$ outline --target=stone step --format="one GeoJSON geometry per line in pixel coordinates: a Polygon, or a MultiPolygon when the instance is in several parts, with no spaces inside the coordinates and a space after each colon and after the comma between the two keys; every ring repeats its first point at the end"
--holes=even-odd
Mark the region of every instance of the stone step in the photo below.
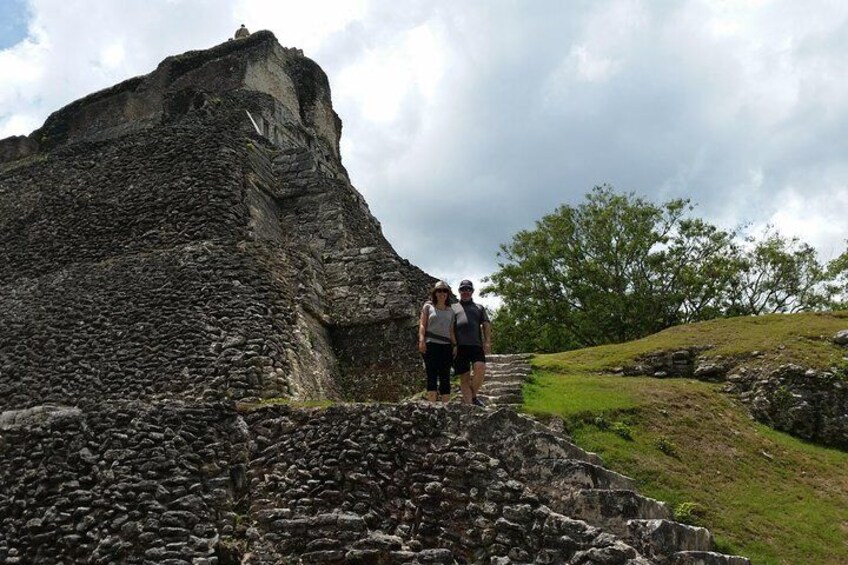
{"type": "Polygon", "coordinates": [[[522,386],[532,372],[529,363],[530,355],[492,355],[487,357],[487,369],[485,381],[478,395],[489,407],[496,408],[506,406],[521,406],[523,402],[522,386]]]}
{"type": "Polygon", "coordinates": [[[503,391],[492,394],[486,394],[482,393],[478,394],[478,398],[482,400],[485,405],[494,408],[501,408],[504,403],[518,404],[522,403],[523,399],[521,393],[516,391],[514,392],[503,391]]]}
{"type": "Polygon", "coordinates": [[[495,384],[513,383],[517,386],[522,386],[527,380],[526,378],[518,377],[514,375],[492,376],[487,375],[484,381],[484,386],[495,384]]]}
{"type": "Polygon", "coordinates": [[[533,354],[491,354],[487,356],[487,360],[498,361],[502,361],[519,360],[527,362],[532,358],[533,354]]]}
{"type": "Polygon", "coordinates": [[[511,373],[506,374],[499,374],[491,375],[487,374],[485,380],[486,383],[493,382],[512,382],[523,383],[527,380],[525,377],[511,373]]]}
{"type": "Polygon", "coordinates": [[[486,368],[486,374],[505,373],[513,373],[525,375],[529,374],[532,371],[528,365],[502,365],[494,363],[487,363],[486,368]]]}
{"type": "Polygon", "coordinates": [[[479,394],[478,396],[485,406],[501,408],[507,405],[519,407],[523,405],[523,398],[518,392],[517,394],[507,395],[508,394],[488,396],[488,395],[479,394]]]}
{"type": "Polygon", "coordinates": [[[542,466],[548,467],[550,461],[565,459],[581,460],[596,465],[601,465],[601,460],[596,454],[585,451],[564,437],[543,426],[535,427],[529,432],[525,421],[534,419],[509,409],[489,410],[466,428],[469,436],[476,443],[491,447],[489,454],[496,457],[506,454],[512,455],[511,460],[519,462],[521,466],[537,461],[542,462],[542,466]]]}
{"type": "Polygon", "coordinates": [[[571,516],[605,528],[619,536],[626,537],[629,533],[628,521],[635,519],[658,519],[671,520],[672,512],[665,503],[641,495],[629,490],[581,489],[576,491],[567,499],[551,508],[571,516]]]}
{"type": "Polygon", "coordinates": [[[518,378],[526,378],[531,372],[529,369],[525,371],[518,368],[508,368],[504,367],[494,371],[490,371],[488,367],[486,369],[486,377],[494,376],[509,375],[514,375],[518,378]]]}
{"type": "Polygon", "coordinates": [[[522,469],[525,482],[531,482],[541,491],[553,498],[562,498],[577,490],[590,489],[634,490],[636,484],[630,478],[600,466],[579,459],[553,459],[546,462],[545,467],[535,464],[531,467],[526,467],[522,469]]]}
{"type": "Polygon", "coordinates": [[[527,376],[513,372],[495,373],[487,373],[485,377],[485,381],[496,380],[514,380],[523,382],[527,380],[527,376]]]}
{"type": "Polygon", "coordinates": [[[485,379],[486,383],[493,380],[513,380],[523,382],[527,380],[527,377],[524,375],[517,374],[513,372],[507,373],[487,373],[485,379]]]}
{"type": "Polygon", "coordinates": [[[744,557],[727,555],[713,552],[697,551],[682,551],[673,554],[670,563],[672,565],[751,565],[750,560],[744,557]]]}
{"type": "Polygon", "coordinates": [[[643,555],[660,563],[671,563],[673,554],[683,552],[711,552],[714,547],[712,535],[707,529],[683,524],[665,519],[636,519],[628,521],[628,532],[627,541],[643,555]]]}
{"type": "Polygon", "coordinates": [[[492,383],[486,383],[482,389],[486,392],[493,393],[497,391],[504,390],[516,391],[520,392],[522,390],[522,386],[520,383],[510,382],[494,382],[492,383]]]}
{"type": "Polygon", "coordinates": [[[515,392],[521,393],[522,388],[520,384],[512,383],[504,383],[496,382],[494,383],[487,383],[482,389],[485,393],[490,394],[497,394],[504,391],[515,392]]]}
{"type": "Polygon", "coordinates": [[[483,388],[478,396],[485,397],[496,397],[504,395],[519,395],[519,402],[522,396],[521,387],[494,387],[489,389],[483,388]]]}

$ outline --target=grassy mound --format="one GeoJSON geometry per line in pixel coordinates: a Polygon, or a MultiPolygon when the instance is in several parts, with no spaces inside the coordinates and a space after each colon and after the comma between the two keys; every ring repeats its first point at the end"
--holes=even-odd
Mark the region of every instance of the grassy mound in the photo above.
{"type": "Polygon", "coordinates": [[[822,369],[842,364],[845,350],[829,341],[837,331],[848,328],[848,311],[826,313],[780,314],[724,319],[673,327],[648,337],[623,344],[609,345],[538,356],[533,366],[554,371],[602,371],[633,363],[639,357],[652,353],[690,347],[712,346],[703,356],[742,359],[748,367],[753,368],[791,363],[822,369]]]}
{"type": "Polygon", "coordinates": [[[578,445],[601,455],[608,467],[637,479],[641,493],[671,503],[679,520],[711,528],[723,552],[747,555],[756,565],[796,563],[848,564],[848,453],[809,444],[751,420],[742,404],[719,390],[721,385],[686,379],[661,379],[603,374],[604,370],[631,363],[640,356],[654,352],[710,345],[709,355],[738,358],[749,367],[790,363],[822,368],[844,364],[845,351],[828,341],[835,332],[848,326],[848,312],[721,320],[673,328],[636,342],[535,357],[533,378],[525,387],[525,410],[542,418],[560,416],[578,445]]]}

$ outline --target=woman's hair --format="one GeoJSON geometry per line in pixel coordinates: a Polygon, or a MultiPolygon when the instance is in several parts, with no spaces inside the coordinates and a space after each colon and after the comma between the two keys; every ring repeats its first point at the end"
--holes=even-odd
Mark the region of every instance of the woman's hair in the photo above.
{"type": "MultiPolygon", "coordinates": [[[[437,290],[442,290],[433,288],[429,295],[429,300],[433,305],[434,307],[438,305],[437,296],[437,290]]],[[[449,288],[445,289],[446,290],[445,305],[450,307],[451,292],[449,288]]]]}

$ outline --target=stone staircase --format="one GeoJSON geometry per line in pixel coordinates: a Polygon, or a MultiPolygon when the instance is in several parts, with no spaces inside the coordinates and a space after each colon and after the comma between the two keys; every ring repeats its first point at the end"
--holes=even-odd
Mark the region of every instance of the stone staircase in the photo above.
{"type": "MultiPolygon", "coordinates": [[[[547,500],[550,510],[564,520],[577,520],[607,532],[638,551],[645,560],[638,558],[626,562],[631,564],[654,563],[668,565],[750,565],[750,561],[743,557],[717,553],[711,533],[707,529],[674,522],[672,511],[665,503],[640,495],[632,479],[604,468],[599,457],[576,446],[554,429],[526,430],[518,422],[527,418],[515,412],[498,410],[505,407],[518,410],[523,402],[522,387],[530,374],[529,354],[487,355],[487,376],[479,395],[493,413],[485,419],[489,423],[497,421],[497,425],[476,430],[472,424],[469,429],[469,437],[474,443],[491,448],[490,454],[501,459],[512,475],[547,500]]],[[[590,562],[606,563],[616,560],[597,548],[583,556],[590,562]]],[[[506,558],[494,558],[491,563],[514,563],[506,558]]]]}
{"type": "Polygon", "coordinates": [[[523,401],[522,388],[531,371],[529,361],[531,354],[496,354],[487,356],[486,377],[482,388],[478,396],[490,407],[510,407],[519,409],[523,401]]]}

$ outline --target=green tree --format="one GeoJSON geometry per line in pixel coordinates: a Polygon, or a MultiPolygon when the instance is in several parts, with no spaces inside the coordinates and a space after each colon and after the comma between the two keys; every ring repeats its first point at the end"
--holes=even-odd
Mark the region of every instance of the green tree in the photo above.
{"type": "Polygon", "coordinates": [[[760,238],[746,237],[747,250],[740,253],[738,261],[739,267],[729,295],[726,310],[726,315],[757,315],[771,313],[792,313],[823,308],[829,306],[832,292],[828,284],[828,273],[819,262],[814,248],[794,237],[787,238],[768,229],[760,238]]]}
{"type": "Polygon", "coordinates": [[[697,218],[687,218],[681,220],[669,240],[667,246],[656,251],[653,262],[658,280],[653,289],[653,305],[664,310],[663,327],[684,323],[706,320],[722,315],[726,297],[735,282],[742,263],[739,257],[739,247],[735,240],[736,233],[724,231],[697,218]]]}
{"type": "Polygon", "coordinates": [[[618,194],[608,184],[593,189],[578,207],[564,206],[538,221],[535,229],[522,231],[515,235],[511,243],[501,246],[499,268],[488,280],[483,292],[497,294],[503,299],[504,321],[512,322],[520,342],[533,345],[527,349],[547,351],[631,340],[690,319],[700,319],[719,307],[722,291],[732,278],[726,272],[733,262],[725,258],[733,236],[699,220],[691,220],[684,217],[692,208],[687,200],[672,200],[658,206],[632,194],[618,194]]]}
{"type": "Polygon", "coordinates": [[[828,291],[830,298],[830,308],[834,310],[848,310],[848,246],[846,250],[838,257],[829,263],[826,271],[827,285],[828,291]]]}
{"type": "Polygon", "coordinates": [[[534,229],[518,232],[509,244],[501,245],[499,269],[489,277],[482,293],[501,296],[494,347],[499,351],[556,351],[636,339],[674,325],[732,315],[750,315],[818,309],[834,304],[833,297],[841,292],[843,303],[848,292],[848,251],[825,270],[819,263],[814,249],[796,238],[785,238],[768,230],[759,238],[741,238],[734,232],[727,232],[689,214],[693,209],[688,200],[675,199],[658,205],[631,194],[618,194],[608,185],[595,187],[579,206],[563,206],[538,221],[534,229]]]}

